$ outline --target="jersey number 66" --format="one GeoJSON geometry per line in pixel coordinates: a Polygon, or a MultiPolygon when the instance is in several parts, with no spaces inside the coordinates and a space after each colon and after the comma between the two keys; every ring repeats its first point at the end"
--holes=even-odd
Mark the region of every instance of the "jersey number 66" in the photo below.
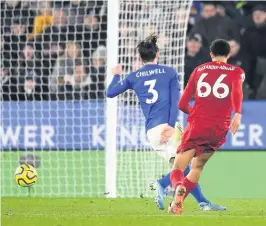
{"type": "Polygon", "coordinates": [[[214,84],[214,85],[212,88],[209,83],[205,82],[203,82],[204,78],[209,74],[207,73],[203,73],[200,77],[197,84],[197,92],[199,97],[205,97],[209,96],[211,92],[212,92],[214,96],[220,99],[227,97],[229,93],[229,87],[224,83],[222,83],[222,80],[228,75],[224,74],[221,74],[214,84]],[[223,89],[223,92],[221,93],[218,92],[218,89],[223,89]],[[202,87],[206,88],[204,89],[206,90],[202,91],[202,87]]]}

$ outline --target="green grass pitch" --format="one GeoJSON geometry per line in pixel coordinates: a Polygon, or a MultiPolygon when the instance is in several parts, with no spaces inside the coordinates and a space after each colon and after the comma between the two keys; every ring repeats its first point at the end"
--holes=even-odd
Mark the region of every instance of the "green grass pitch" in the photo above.
{"type": "Polygon", "coordinates": [[[228,210],[223,212],[203,212],[198,209],[194,200],[190,199],[185,203],[185,210],[183,216],[173,216],[168,214],[166,210],[162,211],[157,209],[152,199],[133,199],[127,198],[123,199],[85,198],[78,198],[74,199],[68,198],[2,198],[2,225],[5,226],[106,226],[179,226],[253,226],[266,226],[266,199],[230,199],[216,200],[227,204],[228,210]]]}
{"type": "Polygon", "coordinates": [[[1,226],[110,226],[171,226],[256,226],[266,226],[266,181],[264,175],[266,171],[266,151],[232,152],[217,152],[206,168],[200,181],[204,194],[212,201],[227,206],[228,210],[223,212],[201,212],[196,203],[191,197],[186,201],[184,215],[180,216],[172,216],[168,214],[167,210],[161,211],[157,209],[151,197],[152,193],[149,190],[149,182],[160,175],[164,169],[166,172],[169,168],[164,163],[157,160],[158,156],[153,152],[119,152],[117,158],[117,169],[118,179],[117,183],[118,193],[126,196],[132,194],[137,197],[143,192],[144,198],[126,198],[108,199],[104,198],[105,187],[104,164],[105,157],[102,151],[90,151],[76,152],[72,151],[62,152],[55,151],[34,153],[41,158],[41,165],[38,169],[38,182],[33,188],[29,197],[28,189],[17,186],[14,181],[13,175],[19,159],[26,152],[3,152],[1,156],[1,196],[1,226]]]}

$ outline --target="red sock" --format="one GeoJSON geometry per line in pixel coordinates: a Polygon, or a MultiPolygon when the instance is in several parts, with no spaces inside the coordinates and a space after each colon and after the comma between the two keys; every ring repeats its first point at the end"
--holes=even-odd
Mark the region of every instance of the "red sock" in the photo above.
{"type": "Polygon", "coordinates": [[[194,183],[190,181],[186,176],[184,179],[183,185],[185,186],[186,190],[185,199],[191,191],[196,187],[197,183],[194,183]]]}
{"type": "Polygon", "coordinates": [[[183,184],[184,179],[184,175],[183,171],[179,170],[172,170],[171,173],[170,177],[171,183],[173,188],[176,189],[178,185],[183,184]]]}

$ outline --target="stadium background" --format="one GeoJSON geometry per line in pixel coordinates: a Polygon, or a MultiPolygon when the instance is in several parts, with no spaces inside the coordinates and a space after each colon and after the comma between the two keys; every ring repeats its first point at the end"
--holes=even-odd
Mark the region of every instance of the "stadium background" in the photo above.
{"type": "MultiPolygon", "coordinates": [[[[0,128],[1,143],[2,177],[1,196],[28,196],[28,191],[15,185],[13,178],[14,170],[27,154],[29,158],[35,157],[34,164],[40,163],[39,173],[40,179],[30,195],[37,196],[105,196],[105,188],[104,123],[106,68],[106,54],[107,10],[105,1],[1,1],[1,66],[0,64],[2,124],[0,128]],[[81,78],[79,82],[73,83],[76,78],[81,78]]],[[[215,4],[198,2],[193,3],[188,24],[185,60],[185,82],[194,67],[209,60],[207,49],[211,41],[217,37],[228,39],[232,47],[232,57],[228,62],[241,67],[247,72],[244,87],[245,96],[243,124],[237,137],[229,138],[224,151],[220,151],[209,165],[201,180],[202,186],[209,197],[219,198],[247,198],[251,197],[266,198],[266,180],[253,177],[258,172],[265,172],[266,146],[266,72],[266,13],[265,2],[238,1],[230,2],[215,1],[215,4]],[[230,190],[230,197],[223,184],[234,183],[230,190]],[[251,183],[247,183],[247,178],[253,178],[251,183]],[[213,187],[206,186],[212,181],[213,187]]],[[[118,162],[117,175],[123,179],[118,181],[118,193],[124,196],[152,195],[146,182],[155,179],[148,169],[159,168],[167,171],[168,166],[160,162],[159,166],[151,163],[160,161],[153,152],[133,152],[140,144],[147,149],[146,139],[138,140],[132,134],[144,133],[142,129],[132,127],[132,121],[121,121],[121,129],[118,142],[121,149],[118,153],[118,162]],[[126,166],[130,167],[130,176],[124,175],[126,166]],[[144,178],[139,181],[137,177],[144,178]]],[[[137,68],[137,60],[120,57],[120,61],[132,66],[126,70],[137,68]]],[[[120,27],[121,35],[132,35],[130,27],[120,27]]],[[[128,114],[141,114],[138,109],[126,110],[128,114]]],[[[128,43],[128,48],[133,48],[136,43],[128,43]]],[[[124,49],[118,49],[122,57],[124,49]]],[[[149,31],[157,31],[152,26],[149,31]]],[[[154,170],[155,174],[164,173],[154,170]]]]}

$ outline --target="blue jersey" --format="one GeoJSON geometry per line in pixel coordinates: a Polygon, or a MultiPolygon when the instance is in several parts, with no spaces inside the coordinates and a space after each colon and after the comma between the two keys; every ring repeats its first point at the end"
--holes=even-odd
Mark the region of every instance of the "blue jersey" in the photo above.
{"type": "Polygon", "coordinates": [[[161,124],[166,123],[174,128],[177,117],[178,111],[179,89],[178,85],[177,72],[173,68],[161,65],[153,64],[147,64],[135,72],[130,73],[124,80],[120,81],[120,75],[115,75],[107,90],[107,97],[114,97],[122,93],[128,89],[134,90],[137,96],[141,106],[146,122],[146,131],[156,126],[161,124]]]}

